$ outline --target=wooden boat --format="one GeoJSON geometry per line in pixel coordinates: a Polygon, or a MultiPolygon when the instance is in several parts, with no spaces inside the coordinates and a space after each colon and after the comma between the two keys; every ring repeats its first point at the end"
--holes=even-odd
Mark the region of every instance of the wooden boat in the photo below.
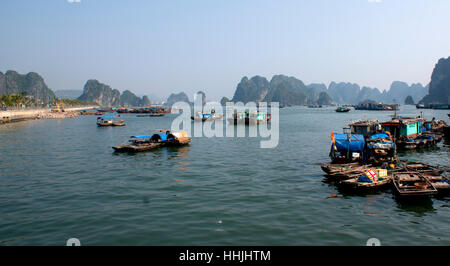
{"type": "Polygon", "coordinates": [[[352,162],[354,163],[338,164],[332,164],[332,163],[324,165],[321,165],[321,169],[326,173],[328,174],[332,173],[345,171],[348,170],[357,168],[363,166],[358,162],[352,162]]]}
{"type": "Polygon", "coordinates": [[[425,173],[424,177],[433,184],[433,186],[437,189],[438,193],[442,194],[446,194],[450,193],[450,179],[448,176],[436,175],[426,175],[425,173]]]}
{"type": "Polygon", "coordinates": [[[349,112],[351,109],[347,107],[339,107],[334,111],[339,112],[349,112]]]}
{"type": "Polygon", "coordinates": [[[112,116],[102,116],[97,118],[97,124],[99,127],[114,126],[125,126],[125,124],[124,120],[116,121],[114,121],[114,117],[112,116]]]}
{"type": "Polygon", "coordinates": [[[141,152],[150,150],[163,146],[163,143],[161,142],[157,139],[153,139],[153,134],[152,136],[148,135],[149,136],[146,135],[142,136],[131,136],[130,143],[131,144],[125,144],[111,147],[117,152],[141,152]]]}
{"type": "Polygon", "coordinates": [[[434,166],[424,163],[415,161],[410,161],[412,162],[402,162],[403,167],[408,171],[417,172],[421,173],[422,174],[433,175],[437,175],[437,176],[441,175],[444,171],[444,170],[434,166]]]}
{"type": "Polygon", "coordinates": [[[190,143],[191,139],[185,131],[176,132],[172,132],[169,130],[151,135],[147,135],[131,136],[129,141],[130,143],[120,145],[112,147],[115,152],[140,152],[152,150],[156,148],[168,146],[180,146],[185,145],[190,143]]]}
{"type": "Polygon", "coordinates": [[[429,181],[422,175],[418,172],[398,172],[393,174],[393,185],[397,194],[402,197],[430,196],[431,195],[437,194],[437,190],[430,181],[429,181]]]}
{"type": "Polygon", "coordinates": [[[124,120],[119,120],[121,121],[113,121],[112,126],[125,126],[126,125],[124,120]]]}
{"type": "Polygon", "coordinates": [[[378,179],[378,181],[374,182],[364,182],[360,180],[360,176],[364,174],[362,172],[357,175],[359,176],[353,178],[341,181],[336,185],[340,186],[340,187],[345,189],[358,190],[364,190],[362,191],[371,190],[377,190],[386,188],[392,181],[392,175],[388,175],[387,177],[378,179]]]}

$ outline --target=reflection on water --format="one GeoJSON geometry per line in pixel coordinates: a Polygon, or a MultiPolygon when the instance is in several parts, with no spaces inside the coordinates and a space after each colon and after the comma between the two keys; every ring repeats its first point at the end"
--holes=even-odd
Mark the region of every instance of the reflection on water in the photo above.
{"type": "Polygon", "coordinates": [[[395,196],[394,197],[398,208],[403,211],[413,213],[418,216],[424,216],[428,213],[431,212],[435,212],[436,210],[433,206],[433,201],[430,197],[408,198],[403,198],[395,196]]]}

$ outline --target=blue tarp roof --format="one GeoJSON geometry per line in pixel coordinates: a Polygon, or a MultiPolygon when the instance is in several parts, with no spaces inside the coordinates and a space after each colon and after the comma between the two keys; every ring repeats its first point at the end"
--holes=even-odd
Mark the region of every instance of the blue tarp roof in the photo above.
{"type": "Polygon", "coordinates": [[[387,139],[389,138],[388,134],[384,133],[377,133],[379,134],[375,134],[369,137],[370,140],[375,139],[387,139]]]}
{"type": "Polygon", "coordinates": [[[114,119],[114,116],[100,116],[102,117],[98,117],[98,119],[114,119]]]}
{"type": "Polygon", "coordinates": [[[136,136],[131,136],[131,138],[150,138],[154,135],[138,135],[136,136]]]}
{"type": "Polygon", "coordinates": [[[358,134],[354,134],[350,135],[350,143],[348,140],[348,135],[346,134],[334,134],[336,147],[339,152],[346,151],[348,150],[352,152],[362,152],[364,149],[365,144],[364,137],[363,135],[358,134]]]}

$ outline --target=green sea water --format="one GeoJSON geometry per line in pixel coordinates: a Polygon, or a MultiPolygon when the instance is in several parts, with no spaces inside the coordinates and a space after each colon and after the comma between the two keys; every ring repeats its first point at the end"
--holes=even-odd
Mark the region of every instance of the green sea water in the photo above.
{"type": "MultiPolygon", "coordinates": [[[[366,195],[343,194],[333,185],[323,181],[323,172],[318,166],[329,161],[330,131],[340,132],[351,120],[364,119],[388,120],[393,112],[359,111],[352,110],[348,113],[336,113],[333,108],[319,108],[293,107],[280,109],[280,140],[276,149],[260,149],[260,138],[193,138],[191,145],[178,148],[164,148],[149,152],[134,154],[115,154],[111,147],[126,142],[130,135],[151,133],[145,129],[169,128],[176,115],[167,115],[163,117],[138,117],[132,114],[121,115],[128,125],[124,127],[100,128],[95,125],[95,116],[84,116],[71,119],[28,121],[0,126],[0,245],[65,245],[68,238],[78,238],[82,245],[365,245],[368,238],[378,238],[382,245],[450,245],[450,198],[441,197],[411,203],[398,201],[389,189],[383,192],[366,195]]],[[[414,159],[450,167],[450,143],[441,142],[436,149],[401,154],[403,159],[414,159]]],[[[422,110],[427,118],[435,117],[449,122],[447,116],[448,110],[422,110]]],[[[402,106],[400,114],[418,116],[420,111],[410,106],[402,106]]]]}

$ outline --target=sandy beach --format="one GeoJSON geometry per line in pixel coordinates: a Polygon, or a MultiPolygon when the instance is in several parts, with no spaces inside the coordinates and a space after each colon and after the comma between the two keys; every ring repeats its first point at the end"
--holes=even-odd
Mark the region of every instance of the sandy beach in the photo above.
{"type": "Polygon", "coordinates": [[[64,112],[51,112],[51,109],[32,109],[18,110],[0,111],[0,124],[29,120],[48,119],[58,119],[71,118],[79,116],[82,110],[94,109],[98,107],[89,106],[87,107],[82,107],[66,108],[64,112]]]}

